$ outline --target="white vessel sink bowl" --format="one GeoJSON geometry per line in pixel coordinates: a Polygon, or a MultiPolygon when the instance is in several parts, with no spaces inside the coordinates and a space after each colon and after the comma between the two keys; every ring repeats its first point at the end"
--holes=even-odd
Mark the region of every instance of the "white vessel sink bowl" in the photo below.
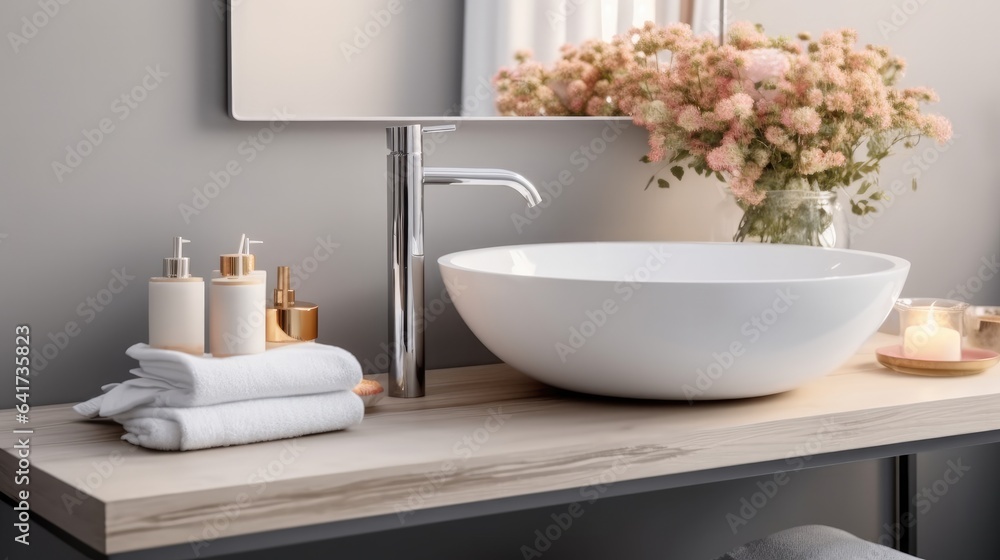
{"type": "Polygon", "coordinates": [[[858,251],[764,244],[628,243],[543,244],[489,248],[449,254],[439,259],[443,277],[458,310],[475,335],[501,360],[543,382],[573,391],[630,398],[694,400],[753,397],[786,391],[831,372],[845,362],[881,325],[901,292],[910,264],[898,257],[858,251]]]}

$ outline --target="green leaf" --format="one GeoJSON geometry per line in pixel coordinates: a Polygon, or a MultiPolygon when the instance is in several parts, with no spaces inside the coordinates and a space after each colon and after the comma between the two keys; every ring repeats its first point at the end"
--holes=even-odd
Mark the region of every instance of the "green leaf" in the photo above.
{"type": "Polygon", "coordinates": [[[658,184],[659,188],[669,188],[670,186],[668,182],[664,179],[662,179],[662,178],[658,180],[658,184]]]}
{"type": "Polygon", "coordinates": [[[715,174],[714,174],[717,179],[722,182],[726,182],[725,178],[722,174],[721,172],[715,172],[715,174]]]}
{"type": "Polygon", "coordinates": [[[857,193],[859,196],[863,195],[869,190],[872,185],[873,184],[869,181],[864,181],[861,185],[857,193]]]}
{"type": "Polygon", "coordinates": [[[684,175],[685,170],[680,166],[675,166],[671,168],[671,174],[679,180],[682,180],[684,175]]]}
{"type": "Polygon", "coordinates": [[[686,158],[690,155],[690,151],[682,149],[675,153],[675,155],[670,159],[669,163],[674,163],[678,161],[682,160],[686,158]]]}
{"type": "Polygon", "coordinates": [[[650,163],[651,161],[647,154],[645,155],[640,158],[640,162],[645,163],[650,163]]]}
{"type": "Polygon", "coordinates": [[[870,200],[875,201],[883,200],[884,196],[884,192],[880,191],[875,191],[877,192],[872,193],[870,197],[869,196],[870,200]]]}
{"type": "Polygon", "coordinates": [[[644,190],[648,190],[648,189],[652,184],[656,178],[655,175],[651,177],[650,177],[644,189],[644,190]]]}

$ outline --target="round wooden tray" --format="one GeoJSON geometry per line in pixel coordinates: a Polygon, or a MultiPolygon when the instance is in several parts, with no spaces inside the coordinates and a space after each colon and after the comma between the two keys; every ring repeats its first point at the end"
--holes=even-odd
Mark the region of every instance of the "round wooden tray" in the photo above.
{"type": "Polygon", "coordinates": [[[876,349],[876,356],[879,363],[892,370],[902,373],[926,376],[946,377],[965,376],[981,373],[1000,363],[1000,354],[989,350],[969,348],[962,349],[962,359],[958,361],[941,361],[916,359],[903,357],[902,346],[896,345],[876,349]]]}

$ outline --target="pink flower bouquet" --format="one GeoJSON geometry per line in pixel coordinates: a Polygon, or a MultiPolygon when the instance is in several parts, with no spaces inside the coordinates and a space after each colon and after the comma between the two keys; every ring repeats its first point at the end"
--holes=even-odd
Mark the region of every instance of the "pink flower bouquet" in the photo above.
{"type": "MultiPolygon", "coordinates": [[[[744,211],[762,204],[769,191],[799,189],[824,191],[851,187],[851,206],[855,215],[875,211],[872,202],[886,196],[878,186],[879,165],[898,143],[910,148],[925,135],[943,144],[953,134],[947,118],[921,112],[921,103],[937,101],[934,92],[926,88],[896,88],[905,64],[885,47],[869,46],[857,49],[857,34],[849,29],[826,32],[817,41],[802,33],[797,40],[785,37],[769,38],[760,28],[743,22],[732,25],[722,46],[711,36],[695,36],[685,23],[661,27],[648,23],[608,42],[590,41],[578,47],[564,46],[562,60],[547,68],[521,53],[516,67],[501,70],[495,79],[500,113],[511,115],[626,115],[649,131],[649,151],[643,161],[665,163],[674,177],[682,179],[685,165],[699,174],[725,180],[744,211]]],[[[660,177],[659,186],[668,188],[669,182],[660,177]]]]}

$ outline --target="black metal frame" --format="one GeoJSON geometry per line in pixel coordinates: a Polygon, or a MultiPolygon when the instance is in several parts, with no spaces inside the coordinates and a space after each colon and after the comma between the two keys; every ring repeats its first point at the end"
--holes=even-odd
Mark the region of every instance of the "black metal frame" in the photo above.
{"type": "Polygon", "coordinates": [[[896,548],[901,552],[917,556],[917,510],[915,502],[915,498],[917,491],[917,454],[912,454],[897,456],[895,460],[895,526],[897,530],[896,539],[896,548]]]}

